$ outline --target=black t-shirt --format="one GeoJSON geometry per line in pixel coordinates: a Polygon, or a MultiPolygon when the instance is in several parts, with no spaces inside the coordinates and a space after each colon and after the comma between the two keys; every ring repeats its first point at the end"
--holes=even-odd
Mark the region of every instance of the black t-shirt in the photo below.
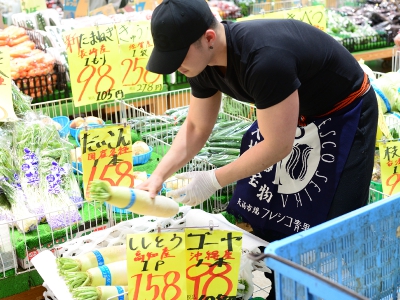
{"type": "Polygon", "coordinates": [[[199,98],[206,98],[215,94],[218,90],[240,101],[255,103],[256,107],[262,109],[272,106],[282,101],[298,88],[300,107],[300,114],[306,116],[315,116],[325,113],[333,108],[334,104],[345,98],[351,93],[359,89],[364,77],[364,72],[354,57],[338,42],[323,31],[303,22],[295,20],[279,20],[270,19],[239,22],[223,22],[225,28],[227,45],[227,67],[225,77],[217,67],[208,66],[197,76],[189,79],[193,95],[199,98]]]}

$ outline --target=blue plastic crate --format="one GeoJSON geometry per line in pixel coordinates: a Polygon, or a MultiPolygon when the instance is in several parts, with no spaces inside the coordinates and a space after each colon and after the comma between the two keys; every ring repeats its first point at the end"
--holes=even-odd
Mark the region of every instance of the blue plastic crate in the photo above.
{"type": "Polygon", "coordinates": [[[284,239],[270,243],[265,250],[265,264],[275,271],[276,291],[278,300],[311,299],[339,300],[352,299],[399,299],[397,294],[400,290],[400,195],[394,195],[354,211],[284,239]]]}
{"type": "Polygon", "coordinates": [[[141,154],[133,156],[133,165],[141,165],[147,163],[150,159],[151,155],[153,151],[153,149],[150,145],[149,148],[150,150],[146,153],[141,154]]]}
{"type": "Polygon", "coordinates": [[[62,128],[58,131],[60,135],[61,138],[65,138],[68,135],[69,131],[70,120],[68,117],[64,116],[59,116],[51,118],[56,122],[60,124],[62,128]]]}

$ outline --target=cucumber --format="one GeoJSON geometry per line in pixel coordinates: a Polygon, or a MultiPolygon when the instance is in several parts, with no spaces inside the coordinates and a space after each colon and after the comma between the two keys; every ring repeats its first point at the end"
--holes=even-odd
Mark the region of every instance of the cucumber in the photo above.
{"type": "Polygon", "coordinates": [[[25,24],[27,29],[35,29],[34,25],[32,21],[28,19],[29,20],[25,20],[25,24]]]}
{"type": "Polygon", "coordinates": [[[229,148],[240,149],[241,145],[241,140],[240,142],[236,141],[232,141],[228,142],[226,141],[224,142],[212,142],[206,143],[207,147],[222,147],[229,148]]]}
{"type": "Polygon", "coordinates": [[[203,147],[204,150],[207,151],[212,154],[220,154],[235,155],[239,155],[240,153],[240,149],[235,148],[217,147],[203,147]]]}
{"type": "Polygon", "coordinates": [[[42,12],[41,14],[40,12],[36,14],[36,18],[39,31],[40,30],[46,31],[45,30],[46,23],[44,18],[42,14],[42,12]]]}

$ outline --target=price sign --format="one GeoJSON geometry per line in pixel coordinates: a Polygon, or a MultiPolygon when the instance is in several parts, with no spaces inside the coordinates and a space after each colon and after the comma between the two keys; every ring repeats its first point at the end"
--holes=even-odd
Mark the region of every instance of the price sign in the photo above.
{"type": "Polygon", "coordinates": [[[392,195],[400,192],[400,141],[391,141],[384,143],[380,142],[379,145],[382,185],[383,193],[388,195],[392,195]]]}
{"type": "Polygon", "coordinates": [[[70,67],[71,86],[75,107],[121,98],[125,95],[122,90],[118,40],[114,25],[102,25],[90,27],[74,29],[63,33],[63,39],[66,46],[69,65],[70,67]]]}
{"type": "Polygon", "coordinates": [[[291,10],[283,10],[281,11],[262,14],[253,15],[248,17],[242,18],[237,19],[237,21],[243,21],[255,19],[294,19],[302,21],[320,29],[326,32],[326,23],[327,25],[326,16],[326,8],[322,5],[317,5],[315,6],[311,6],[293,9],[291,10]]]}
{"type": "Polygon", "coordinates": [[[163,87],[163,79],[162,75],[153,73],[146,70],[146,66],[154,46],[150,29],[150,21],[137,21],[135,22],[126,22],[116,24],[121,52],[120,58],[121,56],[120,66],[121,64],[123,90],[125,94],[134,93],[153,92],[162,91],[163,87]]]}
{"type": "Polygon", "coordinates": [[[33,13],[38,11],[47,9],[46,0],[21,0],[20,2],[22,11],[28,13],[33,13]]]}
{"type": "Polygon", "coordinates": [[[179,233],[167,232],[165,233],[159,233],[127,234],[127,241],[128,282],[128,299],[135,300],[149,299],[168,300],[187,300],[185,285],[185,265],[181,258],[185,256],[185,234],[182,232],[179,233]]]}
{"type": "Polygon", "coordinates": [[[13,108],[12,89],[11,85],[10,62],[10,55],[8,47],[2,47],[0,50],[0,93],[1,97],[0,106],[0,121],[3,122],[13,121],[17,120],[17,116],[16,116],[13,108]]]}
{"type": "Polygon", "coordinates": [[[219,230],[214,231],[197,229],[185,229],[186,238],[185,242],[186,248],[186,270],[188,299],[203,300],[236,300],[237,287],[239,274],[240,262],[242,247],[242,233],[238,232],[219,230]]]}
{"type": "Polygon", "coordinates": [[[119,186],[134,187],[134,182],[132,156],[132,147],[130,130],[130,126],[108,126],[100,128],[84,129],[79,132],[82,156],[82,165],[84,186],[86,191],[85,194],[88,199],[89,195],[87,191],[88,183],[96,179],[107,181],[113,186],[119,186]]]}

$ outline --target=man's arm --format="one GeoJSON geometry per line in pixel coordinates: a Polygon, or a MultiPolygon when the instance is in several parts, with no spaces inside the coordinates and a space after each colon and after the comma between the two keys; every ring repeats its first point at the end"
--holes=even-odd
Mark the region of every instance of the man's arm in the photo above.
{"type": "Polygon", "coordinates": [[[184,166],[202,149],[211,133],[217,119],[221,102],[221,93],[218,92],[210,98],[200,99],[191,95],[189,109],[187,117],[176,136],[170,149],[162,159],[148,180],[141,184],[138,188],[150,191],[150,196],[153,197],[161,188],[163,182],[178,170],[184,166]]]}
{"type": "Polygon", "coordinates": [[[299,112],[299,104],[298,93],[297,90],[283,101],[271,107],[264,109],[257,109],[257,119],[259,128],[264,140],[246,151],[235,161],[227,165],[216,170],[216,178],[221,186],[225,186],[240,179],[248,177],[258,173],[264,170],[283,159],[291,152],[298,122],[299,112]]]}

